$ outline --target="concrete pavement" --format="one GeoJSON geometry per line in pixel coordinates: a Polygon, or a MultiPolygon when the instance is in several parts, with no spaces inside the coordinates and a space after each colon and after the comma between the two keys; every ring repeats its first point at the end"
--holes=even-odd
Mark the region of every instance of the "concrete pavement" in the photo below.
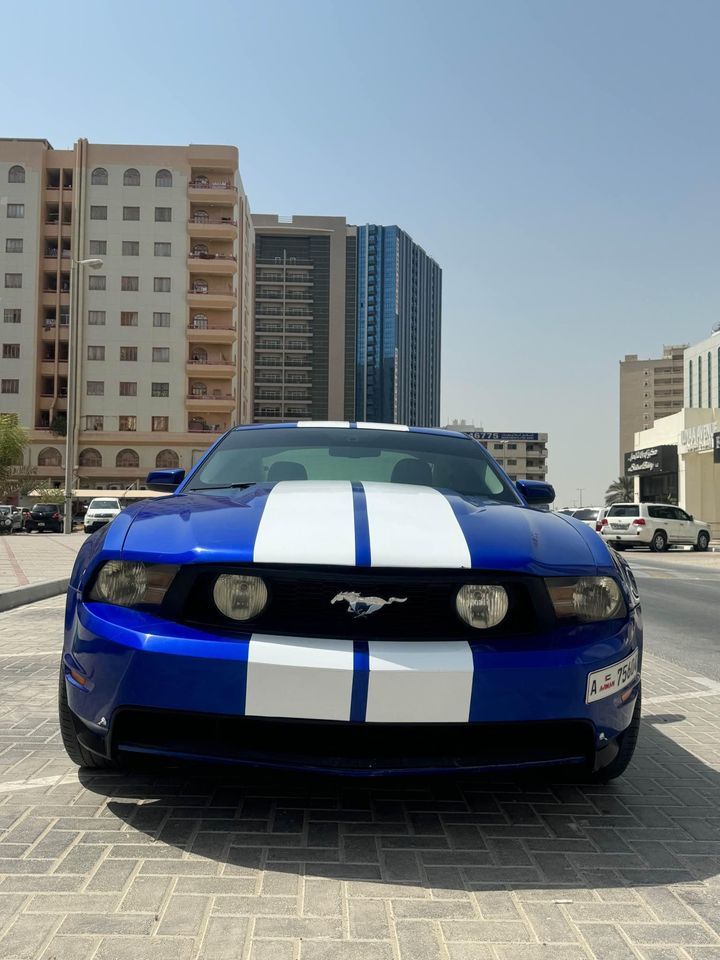
{"type": "Polygon", "coordinates": [[[543,782],[436,779],[366,783],[325,778],[191,770],[175,774],[79,774],[64,757],[56,726],[56,698],[63,600],[57,598],[0,616],[0,886],[0,957],[30,960],[398,960],[720,960],[720,685],[649,654],[644,665],[645,718],[636,760],[624,779],[606,787],[543,782]]]}
{"type": "Polygon", "coordinates": [[[67,536],[60,534],[23,533],[7,536],[0,536],[0,593],[5,591],[35,583],[69,577],[77,553],[86,537],[85,533],[79,532],[67,536]]]}

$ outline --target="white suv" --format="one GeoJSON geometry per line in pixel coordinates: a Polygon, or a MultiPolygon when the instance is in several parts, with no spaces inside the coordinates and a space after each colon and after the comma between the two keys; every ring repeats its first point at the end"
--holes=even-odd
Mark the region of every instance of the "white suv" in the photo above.
{"type": "Polygon", "coordinates": [[[702,521],[698,521],[678,507],[666,504],[640,503],[621,503],[610,506],[598,532],[610,545],[619,550],[632,546],[648,546],[653,552],[660,552],[676,544],[692,545],[696,550],[703,551],[707,550],[711,538],[709,525],[702,521]]]}
{"type": "Polygon", "coordinates": [[[83,520],[84,529],[86,533],[90,533],[108,523],[118,515],[121,511],[121,507],[118,499],[114,498],[95,498],[91,500],[83,520]]]}

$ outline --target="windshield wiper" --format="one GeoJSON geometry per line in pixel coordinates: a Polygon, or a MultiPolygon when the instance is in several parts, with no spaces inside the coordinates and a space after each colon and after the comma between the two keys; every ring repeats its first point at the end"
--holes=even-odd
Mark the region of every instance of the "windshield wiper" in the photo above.
{"type": "Polygon", "coordinates": [[[188,490],[182,492],[200,492],[209,490],[232,489],[245,489],[257,484],[256,480],[247,482],[240,482],[224,484],[195,487],[188,488],[188,490]]]}

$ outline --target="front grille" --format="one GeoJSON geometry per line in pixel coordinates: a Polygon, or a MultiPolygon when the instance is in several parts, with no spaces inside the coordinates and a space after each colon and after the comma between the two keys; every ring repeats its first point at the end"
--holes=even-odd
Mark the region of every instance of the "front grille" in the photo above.
{"type": "Polygon", "coordinates": [[[228,630],[354,639],[461,639],[534,633],[548,628],[552,620],[552,610],[543,582],[539,578],[484,575],[476,571],[413,571],[324,568],[290,570],[286,568],[197,566],[183,568],[173,585],[167,604],[169,615],[186,623],[228,630]],[[269,600],[267,607],[255,620],[242,624],[231,621],[217,611],[211,594],[218,574],[231,572],[261,575],[268,586],[269,600]],[[502,623],[495,628],[480,631],[467,626],[457,614],[455,604],[456,592],[463,583],[491,583],[504,585],[509,597],[509,611],[502,623]],[[404,602],[389,603],[365,618],[352,615],[346,601],[331,602],[339,593],[356,592],[365,597],[404,598],[404,602]]]}
{"type": "Polygon", "coordinates": [[[581,761],[593,757],[593,730],[587,721],[546,721],[534,723],[418,724],[379,724],[221,716],[158,710],[124,709],[117,713],[111,729],[111,750],[166,754],[172,756],[296,767],[312,767],[333,771],[380,771],[384,770],[488,768],[581,761]]]}

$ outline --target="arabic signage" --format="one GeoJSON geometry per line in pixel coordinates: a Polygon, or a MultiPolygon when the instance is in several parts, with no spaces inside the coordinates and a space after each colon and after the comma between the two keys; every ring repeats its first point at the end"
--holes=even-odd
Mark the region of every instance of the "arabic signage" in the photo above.
{"type": "Polygon", "coordinates": [[[714,446],[713,436],[718,430],[718,425],[712,421],[698,426],[687,428],[681,432],[678,450],[680,454],[703,452],[713,450],[714,446]]]}
{"type": "Polygon", "coordinates": [[[522,441],[539,441],[539,433],[509,432],[496,432],[474,431],[467,435],[478,440],[522,441]]]}
{"type": "Polygon", "coordinates": [[[659,474],[678,473],[678,448],[674,445],[659,445],[659,446],[638,450],[625,454],[625,475],[629,477],[636,476],[645,476],[659,474]]]}
{"type": "Polygon", "coordinates": [[[714,434],[713,439],[714,464],[720,464],[720,432],[714,434]]]}

